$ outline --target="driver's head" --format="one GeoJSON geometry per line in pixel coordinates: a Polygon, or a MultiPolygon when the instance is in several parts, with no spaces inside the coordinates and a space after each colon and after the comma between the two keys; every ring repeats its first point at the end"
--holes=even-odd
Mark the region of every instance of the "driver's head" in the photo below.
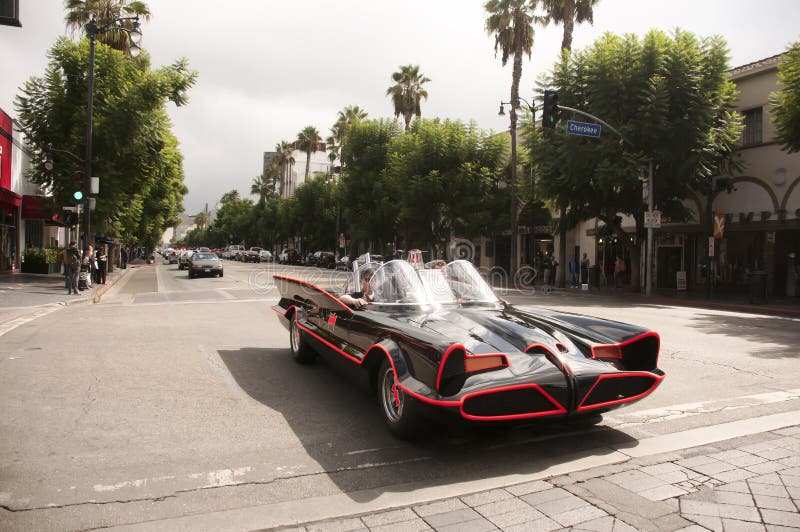
{"type": "Polygon", "coordinates": [[[373,265],[365,265],[359,270],[360,282],[360,287],[361,291],[365,296],[369,296],[373,293],[370,285],[370,281],[371,281],[376,269],[373,265]]]}

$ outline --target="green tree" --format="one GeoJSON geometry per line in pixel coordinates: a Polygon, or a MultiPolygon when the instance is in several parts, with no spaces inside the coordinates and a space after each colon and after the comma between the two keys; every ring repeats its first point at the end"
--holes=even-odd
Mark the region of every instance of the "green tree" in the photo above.
{"type": "MultiPolygon", "coordinates": [[[[512,72],[510,122],[512,155],[516,153],[517,135],[517,109],[519,105],[519,85],[521,77],[523,55],[531,56],[534,38],[533,22],[538,19],[534,12],[538,0],[490,0],[483,5],[488,15],[485,24],[486,31],[495,37],[495,54],[500,53],[502,65],[506,65],[509,58],[513,58],[512,72]]],[[[509,187],[511,196],[510,209],[511,235],[510,244],[511,271],[515,270],[517,262],[517,241],[515,236],[517,232],[517,173],[516,160],[512,165],[509,187]]]]}
{"type": "Polygon", "coordinates": [[[389,87],[386,94],[392,98],[395,117],[402,116],[404,120],[406,132],[410,129],[410,123],[413,116],[421,117],[421,99],[427,99],[428,95],[427,90],[423,88],[423,85],[432,80],[419,73],[419,65],[409,65],[400,65],[400,71],[393,73],[391,77],[395,84],[389,87]]]}
{"type": "Polygon", "coordinates": [[[347,141],[343,146],[342,159],[347,171],[342,177],[339,193],[345,227],[351,243],[350,256],[356,256],[359,245],[366,246],[372,242],[382,243],[394,241],[398,209],[397,203],[391,196],[391,186],[383,174],[388,164],[390,143],[401,134],[401,127],[397,120],[378,119],[355,122],[348,128],[347,141]]]}
{"type": "Polygon", "coordinates": [[[306,153],[307,159],[305,174],[305,179],[308,179],[309,175],[311,154],[316,152],[322,139],[317,129],[312,126],[307,126],[297,136],[298,149],[306,153]]]}
{"type": "Polygon", "coordinates": [[[203,229],[207,226],[208,222],[208,214],[204,211],[200,211],[194,218],[194,223],[198,228],[203,229]]]}
{"type": "Polygon", "coordinates": [[[242,199],[239,195],[238,191],[234,190],[224,193],[220,200],[220,206],[217,211],[216,219],[214,224],[224,236],[226,243],[246,243],[250,242],[252,219],[253,203],[250,199],[242,199]]]}
{"type": "Polygon", "coordinates": [[[507,145],[503,136],[489,135],[474,125],[455,121],[417,120],[411,132],[392,140],[385,178],[390,185],[391,197],[396,199],[399,206],[398,223],[409,247],[427,248],[456,236],[471,237],[494,232],[497,215],[488,206],[487,197],[497,192],[507,157],[507,145]]]}
{"type": "Polygon", "coordinates": [[[315,249],[332,250],[334,243],[334,235],[331,229],[335,222],[334,184],[323,174],[318,173],[298,187],[294,195],[297,211],[296,215],[299,222],[299,233],[307,249],[315,249]]]}
{"type": "Polygon", "coordinates": [[[778,140],[783,144],[783,149],[791,153],[800,151],[800,41],[793,43],[783,57],[778,66],[778,81],[779,89],[771,94],[770,99],[772,119],[776,127],[778,140]]]}
{"type": "MultiPolygon", "coordinates": [[[[120,0],[66,0],[65,5],[67,12],[65,19],[68,28],[74,33],[83,32],[87,23],[94,19],[98,28],[113,24],[115,20],[128,17],[138,17],[145,21],[149,21],[151,14],[146,4],[140,1],[120,0]]],[[[123,21],[120,28],[112,28],[98,35],[97,40],[112,48],[123,52],[126,56],[130,56],[130,38],[125,29],[132,29],[132,21],[123,21]]]]}
{"type": "Polygon", "coordinates": [[[642,40],[633,35],[619,36],[607,34],[585,50],[563,55],[555,67],[549,86],[558,89],[560,104],[586,111],[616,126],[630,143],[622,143],[615,135],[604,135],[600,140],[567,135],[565,129],[543,130],[528,128],[526,138],[533,166],[538,177],[537,188],[556,205],[569,205],[567,224],[596,217],[627,246],[631,257],[632,286],[639,286],[639,245],[622,230],[620,214],[632,215],[641,235],[645,208],[640,178],[645,175],[648,159],[654,161],[655,203],[669,217],[678,221],[688,216],[680,201],[697,191],[706,192],[710,177],[731,160],[741,131],[740,119],[733,109],[736,91],[727,74],[728,64],[726,43],[719,37],[700,39],[688,32],[677,30],[672,37],[660,31],[650,31],[642,40]]]}
{"type": "MultiPolygon", "coordinates": [[[[166,109],[167,101],[183,106],[188,100],[187,94],[197,76],[182,58],[171,66],[152,70],[147,53],[129,61],[121,52],[99,43],[96,52],[97,75],[94,95],[93,168],[102,181],[92,222],[99,231],[135,240],[141,238],[155,243],[165,228],[174,225],[181,210],[182,196],[186,191],[183,181],[182,157],[166,109]]],[[[35,166],[28,173],[32,181],[52,191],[59,206],[72,204],[73,172],[82,167],[82,161],[74,154],[83,153],[85,132],[89,46],[87,41],[73,42],[61,37],[49,52],[50,60],[43,77],[32,77],[25,83],[15,103],[20,123],[27,134],[36,156],[41,156],[51,144],[56,165],[51,172],[35,166]]]]}

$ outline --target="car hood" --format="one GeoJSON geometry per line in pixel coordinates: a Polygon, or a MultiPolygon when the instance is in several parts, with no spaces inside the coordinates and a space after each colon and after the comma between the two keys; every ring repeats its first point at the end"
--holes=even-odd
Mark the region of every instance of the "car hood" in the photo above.
{"type": "Polygon", "coordinates": [[[580,315],[556,312],[545,309],[505,306],[501,308],[471,307],[443,308],[431,313],[408,316],[404,321],[440,336],[443,340],[462,343],[471,352],[523,352],[533,344],[543,344],[553,348],[557,344],[610,344],[620,342],[643,333],[646,329],[626,324],[580,315]]]}

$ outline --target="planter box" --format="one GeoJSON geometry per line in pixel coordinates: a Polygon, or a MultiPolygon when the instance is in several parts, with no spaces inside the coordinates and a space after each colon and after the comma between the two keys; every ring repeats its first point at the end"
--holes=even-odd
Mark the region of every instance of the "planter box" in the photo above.
{"type": "Polygon", "coordinates": [[[60,265],[56,264],[38,263],[22,262],[21,269],[22,273],[48,274],[60,272],[60,265]]]}

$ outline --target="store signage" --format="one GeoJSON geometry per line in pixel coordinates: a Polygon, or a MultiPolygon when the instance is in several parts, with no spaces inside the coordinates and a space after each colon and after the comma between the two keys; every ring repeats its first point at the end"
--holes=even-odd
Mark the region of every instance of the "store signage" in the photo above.
{"type": "Polygon", "coordinates": [[[687,288],[687,278],[686,271],[676,271],[676,282],[677,290],[681,291],[685,291],[687,288]]]}
{"type": "Polygon", "coordinates": [[[723,238],[724,234],[726,219],[725,213],[714,212],[714,216],[713,229],[713,234],[715,238],[723,238]]]}
{"type": "Polygon", "coordinates": [[[646,211],[644,214],[644,228],[661,228],[661,212],[657,210],[652,211],[646,211]]]}

